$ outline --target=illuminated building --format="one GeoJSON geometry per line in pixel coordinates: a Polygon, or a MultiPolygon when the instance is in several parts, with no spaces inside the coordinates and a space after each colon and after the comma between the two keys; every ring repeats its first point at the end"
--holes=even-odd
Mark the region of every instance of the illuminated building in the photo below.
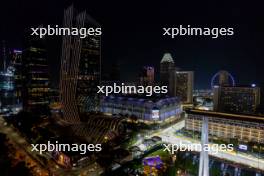
{"type": "Polygon", "coordinates": [[[14,75],[15,91],[16,104],[21,105],[22,105],[22,93],[23,79],[23,75],[22,58],[22,51],[20,50],[13,50],[12,55],[12,64],[15,69],[14,75]]]}
{"type": "Polygon", "coordinates": [[[193,101],[193,75],[194,75],[192,71],[179,71],[179,69],[175,67],[174,61],[170,53],[165,53],[160,63],[160,81],[161,85],[167,85],[168,87],[170,97],[171,96],[175,96],[179,97],[184,104],[191,104],[193,101]]]}
{"type": "Polygon", "coordinates": [[[1,43],[0,58],[0,70],[5,72],[9,64],[8,61],[9,61],[8,59],[8,55],[9,51],[7,47],[6,48],[6,44],[5,40],[2,40],[1,43]]]}
{"type": "Polygon", "coordinates": [[[245,114],[250,114],[255,113],[257,108],[260,103],[260,88],[255,86],[237,86],[233,87],[219,86],[215,86],[213,90],[214,94],[214,111],[225,112],[229,112],[245,114]]]}
{"type": "Polygon", "coordinates": [[[149,157],[143,158],[143,159],[142,163],[144,167],[143,171],[144,175],[154,175],[152,176],[160,175],[159,172],[160,171],[164,169],[164,165],[163,161],[162,161],[160,156],[151,156],[149,157]]]}
{"type": "Polygon", "coordinates": [[[143,159],[143,165],[146,166],[153,167],[157,169],[162,169],[163,165],[163,163],[160,157],[161,156],[150,156],[152,157],[147,157],[143,159]]]}
{"type": "Polygon", "coordinates": [[[151,99],[148,99],[127,97],[110,96],[106,97],[103,97],[101,103],[101,112],[112,115],[119,114],[125,115],[129,117],[130,116],[134,116],[138,118],[138,120],[143,121],[159,121],[161,122],[167,119],[172,118],[179,118],[181,113],[180,102],[177,97],[151,99]]]}
{"type": "MultiPolygon", "coordinates": [[[[22,80],[23,82],[22,75],[22,51],[18,50],[13,50],[13,52],[11,52],[10,66],[6,65],[8,64],[6,60],[7,60],[6,56],[4,57],[5,59],[4,64],[5,68],[3,72],[0,73],[0,92],[1,96],[0,100],[1,104],[1,109],[7,109],[12,111],[13,112],[20,110],[22,107],[22,80]]],[[[6,55],[6,51],[4,51],[4,55],[6,55]]],[[[2,49],[5,50],[7,49],[2,49]]]]}
{"type": "Polygon", "coordinates": [[[201,132],[202,127],[202,123],[203,117],[208,117],[208,121],[209,137],[217,137],[225,139],[236,139],[243,142],[251,142],[249,141],[260,143],[264,143],[264,117],[259,116],[247,115],[242,115],[226,113],[208,111],[192,110],[188,110],[187,113],[188,114],[185,123],[185,129],[192,131],[201,132]]]}
{"type": "Polygon", "coordinates": [[[170,73],[175,71],[175,68],[174,61],[170,53],[165,53],[162,58],[161,62],[160,63],[160,82],[162,86],[169,86],[170,73]]]}
{"type": "Polygon", "coordinates": [[[154,83],[154,67],[146,66],[144,67],[143,67],[140,73],[139,79],[140,85],[146,86],[151,85],[155,84],[154,83]]]}
{"type": "Polygon", "coordinates": [[[15,100],[14,96],[15,92],[14,83],[14,71],[13,67],[8,67],[7,71],[5,72],[0,72],[0,104],[1,110],[6,110],[12,108],[15,104],[15,100]]]}
{"type": "Polygon", "coordinates": [[[212,98],[212,96],[213,94],[211,89],[202,89],[200,90],[198,89],[193,91],[193,96],[202,97],[207,97],[212,98]]]}
{"type": "Polygon", "coordinates": [[[169,89],[171,97],[172,96],[176,96],[180,98],[183,104],[191,104],[193,101],[193,79],[194,75],[192,71],[175,71],[171,73],[170,81],[169,85],[170,85],[169,89]]]}
{"type": "Polygon", "coordinates": [[[211,89],[202,89],[200,90],[194,90],[193,95],[193,102],[194,100],[193,104],[195,109],[206,110],[213,110],[213,94],[211,89]]]}
{"type": "Polygon", "coordinates": [[[40,113],[47,113],[47,109],[49,102],[49,89],[50,91],[49,84],[50,83],[49,76],[49,70],[47,60],[47,53],[45,45],[45,39],[33,38],[27,38],[26,43],[27,47],[23,50],[22,54],[23,68],[23,78],[24,76],[22,96],[23,100],[23,106],[25,110],[30,111],[36,111],[40,113]]]}
{"type": "MultiPolygon", "coordinates": [[[[83,112],[97,111],[99,106],[99,98],[97,92],[97,87],[100,82],[101,69],[100,48],[100,37],[96,36],[89,36],[83,39],[78,36],[67,35],[63,37],[61,63],[60,86],[60,100],[62,104],[64,118],[68,121],[75,122],[79,120],[79,114],[83,112]]],[[[97,22],[88,15],[85,11],[78,13],[74,10],[72,5],[64,11],[64,21],[63,26],[67,28],[77,27],[78,28],[100,27],[97,22]]]]}

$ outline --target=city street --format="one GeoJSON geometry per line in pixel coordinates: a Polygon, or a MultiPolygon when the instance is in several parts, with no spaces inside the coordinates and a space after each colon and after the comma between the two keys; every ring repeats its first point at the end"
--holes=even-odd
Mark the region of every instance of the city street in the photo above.
{"type": "MultiPolygon", "coordinates": [[[[222,159],[230,161],[244,165],[257,169],[264,170],[264,161],[263,159],[259,159],[251,155],[250,155],[239,153],[224,151],[220,151],[217,153],[209,152],[209,155],[222,159]]],[[[177,123],[172,126],[165,129],[159,130],[159,131],[149,135],[148,137],[158,136],[162,138],[162,141],[167,143],[180,145],[178,144],[184,144],[196,144],[201,142],[190,138],[179,136],[176,134],[176,130],[177,131],[184,127],[184,120],[182,121],[177,123]]],[[[142,139],[136,142],[137,147],[141,144],[142,140],[142,139]]]]}
{"type": "Polygon", "coordinates": [[[75,176],[73,175],[80,176],[78,175],[85,176],[91,174],[95,175],[96,176],[95,171],[92,166],[89,165],[83,168],[76,168],[69,170],[64,169],[57,165],[54,160],[44,153],[41,156],[45,158],[46,158],[47,162],[46,166],[40,158],[40,153],[33,151],[31,151],[31,146],[18,131],[11,126],[4,124],[6,123],[4,119],[0,115],[0,132],[6,134],[10,141],[19,152],[26,156],[26,162],[32,163],[31,165],[37,166],[35,170],[36,170],[36,173],[40,176],[46,176],[50,174],[50,175],[59,176],[63,175],[64,176],[75,176]]]}

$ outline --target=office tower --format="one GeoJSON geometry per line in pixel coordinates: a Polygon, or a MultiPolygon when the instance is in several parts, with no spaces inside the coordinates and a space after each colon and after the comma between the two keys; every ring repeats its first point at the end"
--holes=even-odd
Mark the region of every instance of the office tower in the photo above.
{"type": "Polygon", "coordinates": [[[170,53],[165,53],[163,56],[163,57],[160,63],[160,82],[162,86],[169,86],[170,74],[175,71],[175,68],[174,61],[170,53]]]}
{"type": "Polygon", "coordinates": [[[26,111],[37,112],[42,115],[46,115],[49,102],[49,86],[50,82],[49,77],[49,72],[47,60],[47,53],[45,45],[45,39],[35,38],[27,34],[26,43],[26,47],[22,53],[23,77],[24,78],[23,83],[22,100],[23,98],[23,107],[26,111]]]}
{"type": "Polygon", "coordinates": [[[141,69],[140,73],[139,78],[140,85],[148,86],[149,85],[153,85],[154,83],[154,67],[146,66],[145,66],[141,69]]]}
{"type": "Polygon", "coordinates": [[[193,79],[194,75],[193,71],[173,71],[175,72],[171,72],[170,76],[169,93],[171,96],[175,96],[179,97],[183,104],[189,104],[193,102],[193,79]]]}
{"type": "Polygon", "coordinates": [[[7,68],[6,71],[0,72],[0,108],[1,106],[0,112],[9,110],[13,107],[15,103],[14,94],[14,68],[10,66],[10,67],[7,68]]]}
{"type": "Polygon", "coordinates": [[[15,70],[14,71],[14,76],[15,94],[16,104],[18,105],[22,105],[22,93],[23,79],[22,57],[22,51],[20,50],[13,50],[12,53],[12,64],[15,70]]]}
{"type": "Polygon", "coordinates": [[[214,86],[212,90],[213,94],[213,109],[214,111],[218,111],[219,107],[220,92],[220,86],[214,86]]]}
{"type": "MultiPolygon", "coordinates": [[[[83,39],[80,38],[80,36],[66,35],[63,36],[62,51],[61,62],[60,85],[60,100],[62,104],[63,112],[64,119],[70,122],[75,122],[79,120],[79,113],[81,113],[93,111],[97,111],[99,107],[99,98],[97,92],[97,87],[100,83],[101,69],[100,46],[100,36],[89,36],[83,39]]],[[[98,23],[93,19],[84,11],[79,13],[75,10],[73,6],[69,6],[64,12],[64,22],[63,24],[65,28],[70,28],[74,27],[81,28],[86,27],[84,28],[94,27],[92,28],[100,27],[98,23]]]]}
{"type": "Polygon", "coordinates": [[[1,43],[0,58],[1,63],[0,61],[1,66],[0,70],[5,72],[8,66],[8,51],[7,49],[5,40],[2,40],[1,43]]]}
{"type": "Polygon", "coordinates": [[[233,87],[225,86],[215,86],[213,90],[214,94],[214,111],[225,112],[239,113],[246,114],[251,114],[255,113],[257,108],[260,103],[260,88],[253,85],[251,86],[237,86],[233,87]]]}

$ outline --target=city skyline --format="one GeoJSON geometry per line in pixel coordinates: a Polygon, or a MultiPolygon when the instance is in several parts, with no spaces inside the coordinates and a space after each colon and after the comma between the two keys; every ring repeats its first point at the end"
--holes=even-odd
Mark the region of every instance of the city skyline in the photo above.
{"type": "MultiPolygon", "coordinates": [[[[184,70],[193,70],[195,73],[195,80],[194,87],[199,89],[210,87],[210,78],[219,70],[226,70],[230,72],[240,84],[253,84],[262,85],[264,81],[261,76],[262,68],[263,47],[261,43],[263,37],[261,19],[262,14],[257,4],[249,5],[241,3],[238,8],[235,3],[231,3],[228,7],[218,6],[203,7],[203,4],[197,4],[197,8],[189,7],[184,3],[171,4],[167,3],[152,3],[130,4],[130,7],[119,8],[114,6],[111,8],[101,7],[99,2],[47,2],[41,6],[30,5],[30,2],[24,3],[20,3],[14,1],[14,3],[21,4],[20,8],[14,7],[10,4],[6,2],[6,8],[1,11],[3,17],[7,11],[15,11],[18,13],[12,14],[4,19],[1,29],[0,38],[5,40],[10,47],[19,48],[23,48],[23,31],[32,25],[41,24],[57,24],[62,25],[63,13],[63,8],[72,3],[82,9],[95,18],[102,26],[103,33],[102,38],[102,62],[103,70],[107,70],[108,64],[117,63],[121,66],[121,79],[126,80],[136,79],[136,73],[144,65],[150,65],[158,69],[159,62],[165,52],[171,53],[176,65],[184,70]],[[169,38],[162,35],[162,28],[175,26],[180,24],[189,24],[194,26],[211,27],[234,27],[234,36],[214,39],[206,37],[196,37],[192,36],[169,38]],[[20,19],[14,23],[14,19],[20,19]],[[134,8],[138,10],[133,13],[134,8]],[[146,10],[150,12],[145,15],[146,10]],[[250,10],[253,6],[255,10],[250,10]],[[216,19],[219,23],[215,23],[216,19]],[[134,67],[130,67],[133,63],[134,67]],[[23,11],[23,14],[19,15],[23,11]]],[[[61,37],[50,37],[48,40],[48,60],[51,66],[51,71],[54,76],[59,72],[61,44],[61,37]]],[[[51,79],[53,84],[57,85],[60,77],[56,76],[51,79]]],[[[121,2],[112,5],[123,5],[121,2]]],[[[156,76],[159,70],[155,69],[156,76]]]]}
{"type": "Polygon", "coordinates": [[[4,8],[0,7],[0,14],[3,18],[0,32],[0,175],[7,176],[15,175],[28,176],[126,176],[183,176],[187,175],[198,176],[264,176],[264,94],[263,59],[264,53],[263,42],[264,36],[262,23],[264,14],[260,5],[253,3],[234,2],[215,4],[209,1],[205,4],[198,2],[189,4],[182,2],[111,2],[66,0],[50,1],[38,3],[32,0],[25,2],[12,0],[3,3],[4,8]]]}

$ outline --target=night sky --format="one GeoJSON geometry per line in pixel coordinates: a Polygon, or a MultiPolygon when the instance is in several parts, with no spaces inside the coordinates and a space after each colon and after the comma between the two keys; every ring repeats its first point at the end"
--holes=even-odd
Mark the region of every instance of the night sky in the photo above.
{"type": "MultiPolygon", "coordinates": [[[[42,24],[46,25],[51,24],[57,24],[61,25],[63,17],[63,9],[73,2],[76,7],[81,10],[85,10],[95,19],[101,24],[103,33],[102,40],[102,60],[104,68],[116,62],[121,65],[121,74],[123,79],[135,79],[139,72],[139,68],[145,65],[153,65],[158,73],[159,63],[164,52],[170,52],[175,60],[176,66],[182,68],[182,70],[195,70],[195,88],[209,88],[210,83],[210,79],[217,70],[225,69],[230,72],[240,84],[250,84],[252,83],[263,84],[264,80],[263,76],[264,70],[263,64],[264,48],[264,14],[263,5],[250,1],[243,2],[241,1],[215,1],[201,2],[163,1],[135,2],[137,1],[93,1],[87,0],[79,1],[57,0],[37,1],[29,0],[25,1],[19,0],[10,0],[1,2],[0,9],[1,22],[0,29],[0,40],[5,39],[9,46],[13,48],[23,48],[23,44],[24,31],[34,25],[42,24]],[[177,37],[173,39],[163,36],[163,27],[176,27],[181,24],[196,27],[234,27],[234,36],[225,36],[214,39],[204,36],[200,37],[196,36],[191,36],[177,37]]],[[[48,58],[51,66],[52,80],[54,85],[58,80],[61,47],[61,42],[60,37],[53,37],[49,39],[48,58]]]]}

